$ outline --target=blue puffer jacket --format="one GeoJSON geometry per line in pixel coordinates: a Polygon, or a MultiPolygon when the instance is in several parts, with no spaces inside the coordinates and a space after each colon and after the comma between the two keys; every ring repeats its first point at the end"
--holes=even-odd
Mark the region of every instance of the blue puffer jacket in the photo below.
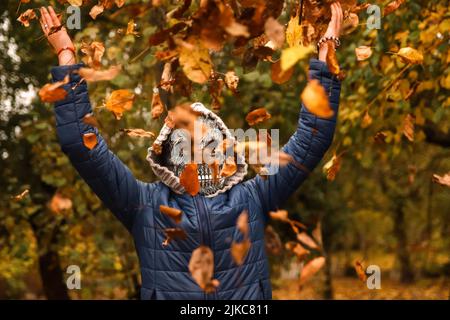
{"type": "Polygon", "coordinates": [[[278,209],[283,203],[301,184],[322,158],[333,140],[340,93],[340,83],[329,71],[325,63],[312,58],[310,65],[310,79],[318,79],[330,96],[330,103],[336,114],[330,119],[321,119],[302,107],[297,130],[282,149],[294,158],[294,162],[280,168],[279,172],[265,180],[258,176],[252,179],[237,184],[227,191],[210,198],[199,195],[177,194],[162,182],[148,183],[136,180],[130,170],[109,150],[105,141],[94,127],[83,123],[82,119],[88,113],[92,112],[86,83],[79,84],[80,76],[72,71],[78,69],[80,65],[55,67],[51,70],[54,81],[62,80],[66,74],[70,73],[70,83],[64,86],[69,93],[65,100],[57,102],[55,108],[57,132],[62,149],[82,177],[103,202],[132,234],[139,257],[142,277],[141,299],[272,299],[268,262],[264,244],[264,230],[269,211],[278,209]],[[188,267],[191,254],[202,242],[214,251],[215,278],[221,282],[215,293],[205,294],[189,274],[188,267]],[[237,216],[244,210],[248,210],[249,216],[251,247],[242,266],[237,266],[230,255],[230,246],[233,240],[241,241],[240,232],[235,228],[237,216]],[[163,247],[164,229],[176,226],[171,219],[160,212],[160,204],[183,210],[183,220],[178,226],[185,230],[188,236],[186,240],[172,241],[168,247],[163,247]],[[85,147],[82,140],[83,134],[94,131],[99,143],[91,150],[85,147]]]}

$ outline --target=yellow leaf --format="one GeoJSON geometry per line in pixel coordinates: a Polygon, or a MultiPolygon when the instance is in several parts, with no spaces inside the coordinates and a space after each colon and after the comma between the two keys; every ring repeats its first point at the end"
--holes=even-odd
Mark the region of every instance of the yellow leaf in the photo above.
{"type": "Polygon", "coordinates": [[[289,48],[283,50],[281,54],[281,70],[286,71],[292,67],[300,60],[306,57],[313,51],[313,47],[311,46],[306,47],[302,46],[297,46],[289,48]]]}
{"type": "Polygon", "coordinates": [[[288,23],[286,30],[286,43],[287,41],[289,47],[295,47],[301,45],[302,35],[302,27],[299,23],[299,15],[298,15],[291,17],[288,23]]]}
{"type": "Polygon", "coordinates": [[[405,63],[416,64],[421,64],[423,61],[423,55],[418,51],[417,50],[410,47],[404,47],[406,48],[401,48],[397,53],[397,54],[405,63]]]}
{"type": "Polygon", "coordinates": [[[135,96],[132,92],[126,89],[120,89],[112,92],[107,100],[105,105],[107,109],[111,111],[115,116],[118,121],[122,116],[124,111],[129,110],[132,108],[133,103],[135,96]]]}

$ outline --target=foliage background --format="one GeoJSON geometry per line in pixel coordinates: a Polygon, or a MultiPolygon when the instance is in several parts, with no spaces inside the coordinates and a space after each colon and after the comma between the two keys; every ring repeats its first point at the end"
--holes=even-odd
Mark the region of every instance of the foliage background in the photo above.
{"type": "MultiPolygon", "coordinates": [[[[338,58],[347,75],[342,88],[339,122],[333,146],[323,162],[328,161],[334,152],[344,152],[342,166],[334,182],[328,181],[319,167],[286,206],[291,216],[309,225],[321,221],[328,262],[319,275],[300,291],[293,280],[299,267],[288,253],[272,259],[274,298],[448,298],[450,267],[450,189],[432,182],[432,175],[450,172],[450,150],[449,113],[450,99],[449,40],[450,18],[445,1],[428,1],[410,0],[394,13],[383,19],[381,30],[367,30],[364,24],[367,18],[363,11],[360,15],[360,29],[343,39],[338,58]],[[352,266],[355,259],[364,259],[366,265],[378,264],[382,271],[382,289],[370,292],[357,278],[352,266]],[[405,64],[390,53],[406,46],[416,48],[425,55],[424,64],[411,67],[392,84],[405,64]],[[408,113],[415,116],[415,140],[411,142],[403,136],[403,119],[408,113]],[[373,46],[374,53],[368,61],[357,62],[353,50],[360,45],[373,46]],[[365,129],[360,126],[368,106],[373,123],[365,129]],[[386,134],[386,144],[375,144],[373,137],[380,130],[386,134]],[[415,84],[418,88],[409,100],[404,98],[415,84]]],[[[137,298],[139,288],[139,269],[131,238],[77,175],[60,149],[56,139],[52,106],[41,102],[32,94],[49,81],[49,68],[57,63],[54,54],[42,38],[40,28],[36,20],[26,29],[16,21],[18,1],[1,1],[0,59],[0,298],[137,298]],[[67,265],[78,264],[82,271],[82,289],[68,292],[64,285],[67,265]],[[56,215],[48,207],[48,203],[57,190],[73,200],[72,210],[56,215]],[[10,198],[28,188],[31,193],[18,202],[10,198]]],[[[138,97],[131,112],[118,121],[101,107],[95,111],[103,127],[101,131],[112,149],[131,169],[140,180],[155,181],[144,158],[150,140],[129,138],[120,132],[121,128],[142,128],[157,132],[163,123],[151,120],[150,109],[153,86],[160,81],[161,64],[152,56],[156,49],[152,48],[138,59],[131,60],[147,47],[146,39],[163,25],[165,12],[176,7],[178,1],[165,1],[163,6],[152,8],[143,16],[135,19],[139,36],[117,34],[117,28],[126,29],[130,16],[126,14],[111,15],[116,9],[104,13],[94,21],[88,16],[89,8],[96,3],[90,1],[82,10],[82,29],[70,32],[78,44],[83,39],[104,41],[107,51],[105,65],[124,64],[124,72],[113,81],[90,84],[90,96],[94,107],[98,107],[111,90],[122,88],[134,90],[138,97]]],[[[227,47],[224,52],[213,56],[218,72],[234,69],[240,78],[239,97],[225,91],[220,115],[230,128],[247,127],[244,117],[252,107],[265,106],[273,116],[263,127],[281,129],[282,142],[295,130],[299,107],[299,96],[306,82],[307,61],[300,62],[290,82],[282,85],[271,83],[270,62],[260,62],[256,70],[244,74],[240,61],[230,55],[227,47]]],[[[50,4],[63,11],[64,6],[56,1],[33,0],[28,4],[22,4],[20,11],[50,4]]],[[[209,92],[198,85],[190,99],[210,104],[209,92]]],[[[284,224],[274,223],[284,241],[295,237],[284,224]]],[[[286,23],[295,1],[286,1],[286,7],[279,21],[286,23]]],[[[125,6],[148,2],[127,0],[125,6]]],[[[383,7],[388,1],[372,1],[383,7]]],[[[178,97],[171,97],[169,101],[178,101],[178,97]]]]}

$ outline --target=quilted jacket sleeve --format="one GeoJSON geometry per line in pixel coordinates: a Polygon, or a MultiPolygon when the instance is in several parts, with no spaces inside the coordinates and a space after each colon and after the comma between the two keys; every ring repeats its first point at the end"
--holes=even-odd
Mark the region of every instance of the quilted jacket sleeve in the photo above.
{"type": "Polygon", "coordinates": [[[75,168],[95,193],[102,201],[125,226],[130,231],[134,218],[134,213],[140,202],[140,183],[134,177],[130,171],[109,149],[105,141],[95,128],[83,122],[83,117],[92,111],[89,100],[86,82],[80,82],[80,76],[73,72],[82,66],[82,64],[75,65],[54,67],[51,72],[54,81],[62,80],[66,74],[70,74],[70,82],[63,87],[68,93],[65,99],[57,102],[54,109],[55,113],[57,134],[62,150],[69,158],[75,168]],[[98,144],[91,150],[84,146],[82,136],[87,133],[96,133],[98,144]]]}
{"type": "Polygon", "coordinates": [[[340,83],[333,74],[330,73],[326,64],[322,61],[315,59],[310,60],[309,79],[318,79],[329,95],[330,104],[334,112],[334,117],[327,119],[318,117],[309,112],[303,104],[301,108],[297,129],[282,150],[292,156],[294,161],[286,166],[280,167],[277,173],[269,176],[265,180],[258,176],[248,182],[250,188],[255,188],[258,199],[261,203],[265,212],[278,209],[284,202],[303,182],[320,161],[329,147],[333,139],[337,116],[339,103],[340,89],[340,83]]]}

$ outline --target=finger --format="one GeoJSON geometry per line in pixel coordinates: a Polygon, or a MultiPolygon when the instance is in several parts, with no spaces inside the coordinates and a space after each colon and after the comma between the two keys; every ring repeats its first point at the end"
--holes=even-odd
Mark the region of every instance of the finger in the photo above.
{"type": "Polygon", "coordinates": [[[40,8],[42,9],[41,13],[43,18],[44,24],[48,25],[47,26],[47,31],[50,30],[50,29],[53,25],[52,19],[51,19],[50,15],[45,7],[40,8]]]}
{"type": "Polygon", "coordinates": [[[46,26],[45,28],[45,24],[42,18],[42,16],[39,20],[43,33],[47,36],[48,32],[46,26]]]}
{"type": "Polygon", "coordinates": [[[61,24],[61,23],[56,14],[52,6],[48,6],[48,9],[50,17],[52,21],[55,26],[60,26],[61,24]]]}

